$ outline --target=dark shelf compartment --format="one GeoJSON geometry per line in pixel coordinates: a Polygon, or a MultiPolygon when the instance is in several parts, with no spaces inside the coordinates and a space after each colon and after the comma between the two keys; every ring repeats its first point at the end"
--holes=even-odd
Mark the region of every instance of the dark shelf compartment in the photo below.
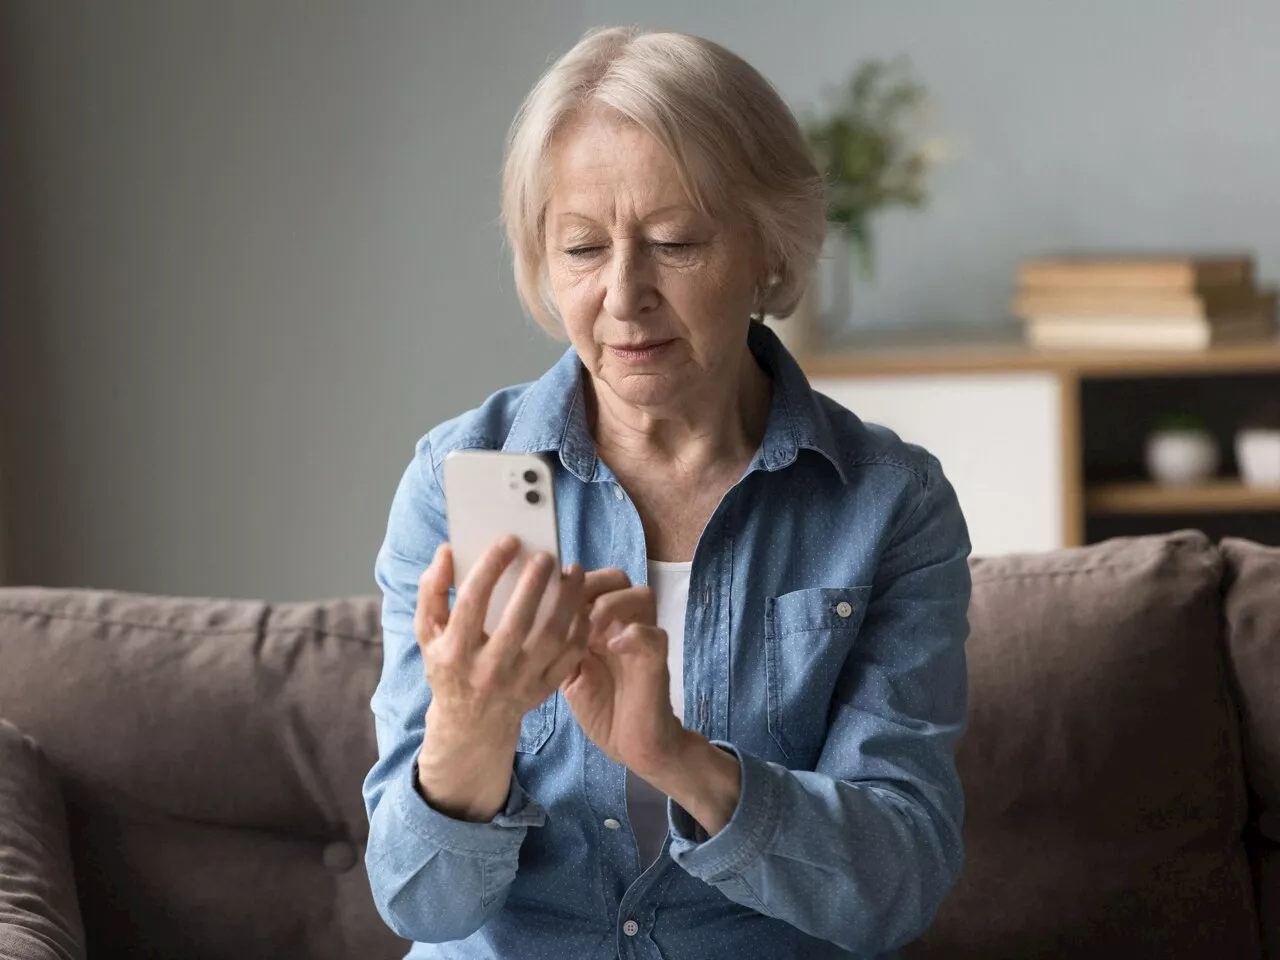
{"type": "MultiPolygon", "coordinates": [[[[1200,529],[1215,540],[1233,535],[1280,546],[1280,504],[1272,508],[1269,495],[1256,496],[1242,489],[1240,509],[1218,500],[1211,509],[1193,509],[1179,504],[1166,511],[1157,503],[1144,502],[1130,512],[1111,505],[1099,510],[1090,509],[1088,493],[1109,484],[1140,484],[1149,482],[1144,465],[1145,439],[1167,413],[1192,412],[1202,415],[1221,452],[1221,465],[1213,486],[1229,485],[1238,468],[1234,452],[1234,434],[1260,409],[1280,398],[1280,373],[1215,374],[1196,376],[1095,379],[1082,380],[1080,395],[1085,492],[1085,543],[1114,537],[1155,533],[1187,528],[1200,529]]],[[[1144,497],[1139,490],[1140,499],[1159,501],[1159,492],[1144,497]]]]}

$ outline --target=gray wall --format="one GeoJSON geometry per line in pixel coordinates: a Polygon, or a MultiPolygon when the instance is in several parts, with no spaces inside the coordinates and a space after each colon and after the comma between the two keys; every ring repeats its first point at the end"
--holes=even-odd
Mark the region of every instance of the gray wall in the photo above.
{"type": "Polygon", "coordinates": [[[1255,251],[1264,276],[1280,282],[1280,3],[1275,0],[969,0],[803,0],[782,4],[748,4],[730,0],[586,0],[588,19],[681,30],[712,37],[758,66],[795,108],[816,102],[825,85],[840,82],[862,57],[907,54],[935,99],[934,130],[948,141],[956,156],[932,180],[934,200],[926,212],[891,212],[878,223],[879,266],[874,282],[855,285],[849,326],[999,322],[1007,318],[1012,276],[1021,257],[1065,248],[1172,249],[1223,247],[1255,251]]]}
{"type": "Polygon", "coordinates": [[[418,435],[504,384],[534,377],[560,352],[519,315],[495,219],[501,142],[518,101],[543,67],[590,23],[629,22],[701,32],[744,54],[800,106],[866,56],[908,52],[938,101],[937,128],[957,154],[936,178],[928,212],[887,216],[880,225],[880,275],[858,290],[852,324],[973,323],[1003,319],[1017,258],[1054,248],[1232,246],[1255,249],[1268,276],[1280,275],[1280,87],[1274,67],[1280,8],[1274,0],[944,1],[859,0],[753,5],[730,0],[575,0],[571,2],[118,2],[102,4],[0,0],[0,130],[15,143],[0,142],[1,479],[7,486],[11,575],[17,580],[177,593],[297,599],[372,590],[370,570],[393,487],[418,435]]]}
{"type": "Polygon", "coordinates": [[[551,54],[568,46],[580,31],[576,8],[554,3],[116,2],[107,5],[33,2],[3,6],[4,56],[22,149],[4,193],[23,218],[5,222],[6,246],[23,258],[4,267],[6,326],[35,367],[7,408],[22,411],[23,437],[8,436],[13,579],[174,593],[297,598],[373,590],[371,568],[395,482],[424,430],[505,384],[536,377],[561,351],[520,316],[496,220],[501,146],[511,115],[551,54]]]}

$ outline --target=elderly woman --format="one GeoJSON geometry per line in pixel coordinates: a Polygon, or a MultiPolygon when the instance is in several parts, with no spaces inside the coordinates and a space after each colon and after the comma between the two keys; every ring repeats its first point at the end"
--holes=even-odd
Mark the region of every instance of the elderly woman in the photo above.
{"type": "Polygon", "coordinates": [[[934,457],[818,394],[760,316],[789,314],[799,299],[824,236],[824,187],[792,114],[758,72],[719,45],[687,35],[615,29],[591,33],[547,71],[528,97],[510,131],[502,202],[521,299],[536,319],[572,346],[540,381],[503,390],[423,437],[396,493],[375,573],[384,593],[385,665],[373,702],[380,756],[364,786],[370,825],[366,864],[379,912],[419,958],[810,958],[882,955],[922,934],[960,870],[962,797],[952,753],[965,719],[969,541],[955,495],[934,457]],[[494,633],[481,631],[489,593],[517,547],[499,541],[455,590],[439,474],[443,457],[463,447],[540,453],[553,467],[563,568],[544,555],[527,565],[494,633]],[[548,588],[558,590],[553,608],[536,613],[548,588]]]}

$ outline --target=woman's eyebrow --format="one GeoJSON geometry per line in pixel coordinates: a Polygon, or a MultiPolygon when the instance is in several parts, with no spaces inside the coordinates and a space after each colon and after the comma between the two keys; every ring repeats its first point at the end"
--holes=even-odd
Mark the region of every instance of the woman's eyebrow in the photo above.
{"type": "Polygon", "coordinates": [[[699,212],[689,204],[679,203],[662,207],[655,210],[651,211],[642,218],[642,222],[646,222],[668,213],[677,212],[697,214],[699,212]]]}

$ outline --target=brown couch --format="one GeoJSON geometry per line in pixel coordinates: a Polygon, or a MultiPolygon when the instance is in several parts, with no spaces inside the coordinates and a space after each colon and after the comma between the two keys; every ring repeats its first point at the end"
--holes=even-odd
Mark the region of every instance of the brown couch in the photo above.
{"type": "MultiPolygon", "coordinates": [[[[359,786],[375,752],[368,703],[381,660],[374,598],[291,605],[148,597],[85,591],[0,589],[0,714],[31,737],[0,726],[0,957],[76,957],[83,941],[90,957],[225,958],[395,958],[405,950],[375,914],[361,863],[366,824],[359,786]],[[44,910],[36,932],[20,933],[18,916],[44,910]]],[[[971,654],[971,724],[958,756],[968,795],[966,872],[932,929],[907,957],[1280,958],[1280,549],[1183,532],[1043,555],[974,560],[971,654]]]]}

